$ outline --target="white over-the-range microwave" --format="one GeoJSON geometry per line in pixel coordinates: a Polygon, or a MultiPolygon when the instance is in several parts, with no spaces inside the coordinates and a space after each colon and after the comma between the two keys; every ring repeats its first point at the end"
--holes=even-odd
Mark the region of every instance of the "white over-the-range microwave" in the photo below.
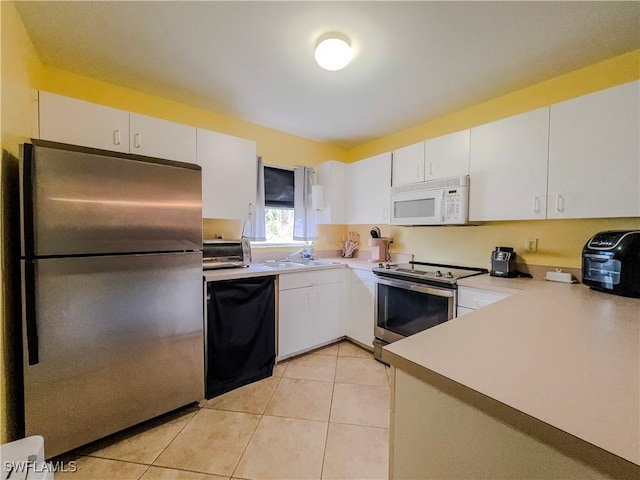
{"type": "Polygon", "coordinates": [[[390,225],[414,226],[423,225],[463,225],[468,224],[469,189],[469,176],[467,175],[400,186],[391,188],[390,225]]]}

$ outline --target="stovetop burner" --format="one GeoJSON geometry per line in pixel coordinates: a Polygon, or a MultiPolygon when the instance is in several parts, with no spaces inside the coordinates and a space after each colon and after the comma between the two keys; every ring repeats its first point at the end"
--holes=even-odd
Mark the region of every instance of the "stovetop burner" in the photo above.
{"type": "Polygon", "coordinates": [[[442,285],[451,288],[456,288],[458,279],[489,272],[486,269],[451,265],[414,261],[404,264],[380,264],[372,269],[376,275],[421,283],[427,283],[435,285],[442,285]]]}

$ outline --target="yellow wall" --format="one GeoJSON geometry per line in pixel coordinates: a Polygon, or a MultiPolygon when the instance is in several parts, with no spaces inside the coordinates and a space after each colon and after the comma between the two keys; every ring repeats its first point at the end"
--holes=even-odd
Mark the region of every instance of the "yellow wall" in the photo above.
{"type": "Polygon", "coordinates": [[[37,88],[43,90],[100,104],[198,127],[204,128],[256,141],[258,155],[262,156],[267,164],[288,166],[299,165],[313,166],[327,160],[347,161],[347,151],[341,148],[321,143],[223,115],[128,88],[94,79],[50,66],[44,66],[37,82],[37,88]]]}
{"type": "Polygon", "coordinates": [[[2,147],[1,182],[2,219],[0,225],[2,232],[2,243],[0,247],[2,255],[2,270],[0,295],[2,299],[0,314],[0,331],[2,348],[0,358],[0,443],[13,439],[20,433],[16,414],[18,407],[18,395],[15,378],[21,359],[17,357],[18,350],[13,342],[17,339],[18,312],[16,302],[16,269],[18,265],[19,245],[16,236],[17,230],[15,225],[19,208],[16,203],[19,144],[30,137],[33,119],[31,95],[33,79],[39,75],[40,63],[26,31],[13,3],[3,1],[0,5],[1,65],[0,113],[1,143],[2,147]]]}
{"type": "Polygon", "coordinates": [[[354,161],[409,145],[420,141],[472,127],[528,111],[638,79],[640,75],[640,49],[638,49],[593,65],[544,81],[500,97],[495,98],[483,103],[375,140],[349,150],[349,161],[354,161]]]}
{"type": "MultiPolygon", "coordinates": [[[[380,226],[382,235],[395,238],[390,252],[413,253],[416,260],[490,268],[490,252],[497,246],[513,246],[518,254],[518,263],[558,267],[581,268],[581,250],[588,239],[598,231],[620,229],[640,229],[640,218],[624,218],[622,219],[591,219],[488,222],[479,226],[445,227],[402,227],[380,226]],[[538,238],[538,251],[534,253],[524,253],[525,238],[538,238]]],[[[349,229],[358,232],[362,239],[369,238],[370,225],[350,225],[349,229]]],[[[361,252],[370,250],[365,240],[361,240],[361,252]]]]}

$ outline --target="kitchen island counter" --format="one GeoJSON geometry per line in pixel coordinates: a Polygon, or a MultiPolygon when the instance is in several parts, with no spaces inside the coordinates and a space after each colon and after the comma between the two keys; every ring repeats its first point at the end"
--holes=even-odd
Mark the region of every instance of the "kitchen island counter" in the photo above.
{"type": "Polygon", "coordinates": [[[567,284],[527,279],[500,279],[482,275],[460,280],[459,285],[514,294],[508,298],[385,347],[382,359],[429,386],[444,390],[503,422],[518,424],[517,428],[599,471],[607,470],[611,474],[635,470],[640,461],[640,300],[615,296],[591,290],[581,284],[567,284]]]}

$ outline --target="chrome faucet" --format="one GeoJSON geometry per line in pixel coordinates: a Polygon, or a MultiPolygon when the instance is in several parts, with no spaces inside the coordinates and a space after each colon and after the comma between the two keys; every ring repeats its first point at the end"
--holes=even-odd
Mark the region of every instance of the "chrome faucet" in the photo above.
{"type": "Polygon", "coordinates": [[[298,254],[302,254],[300,253],[307,247],[304,247],[294,252],[286,252],[284,257],[284,261],[290,261],[292,257],[298,254]]]}

